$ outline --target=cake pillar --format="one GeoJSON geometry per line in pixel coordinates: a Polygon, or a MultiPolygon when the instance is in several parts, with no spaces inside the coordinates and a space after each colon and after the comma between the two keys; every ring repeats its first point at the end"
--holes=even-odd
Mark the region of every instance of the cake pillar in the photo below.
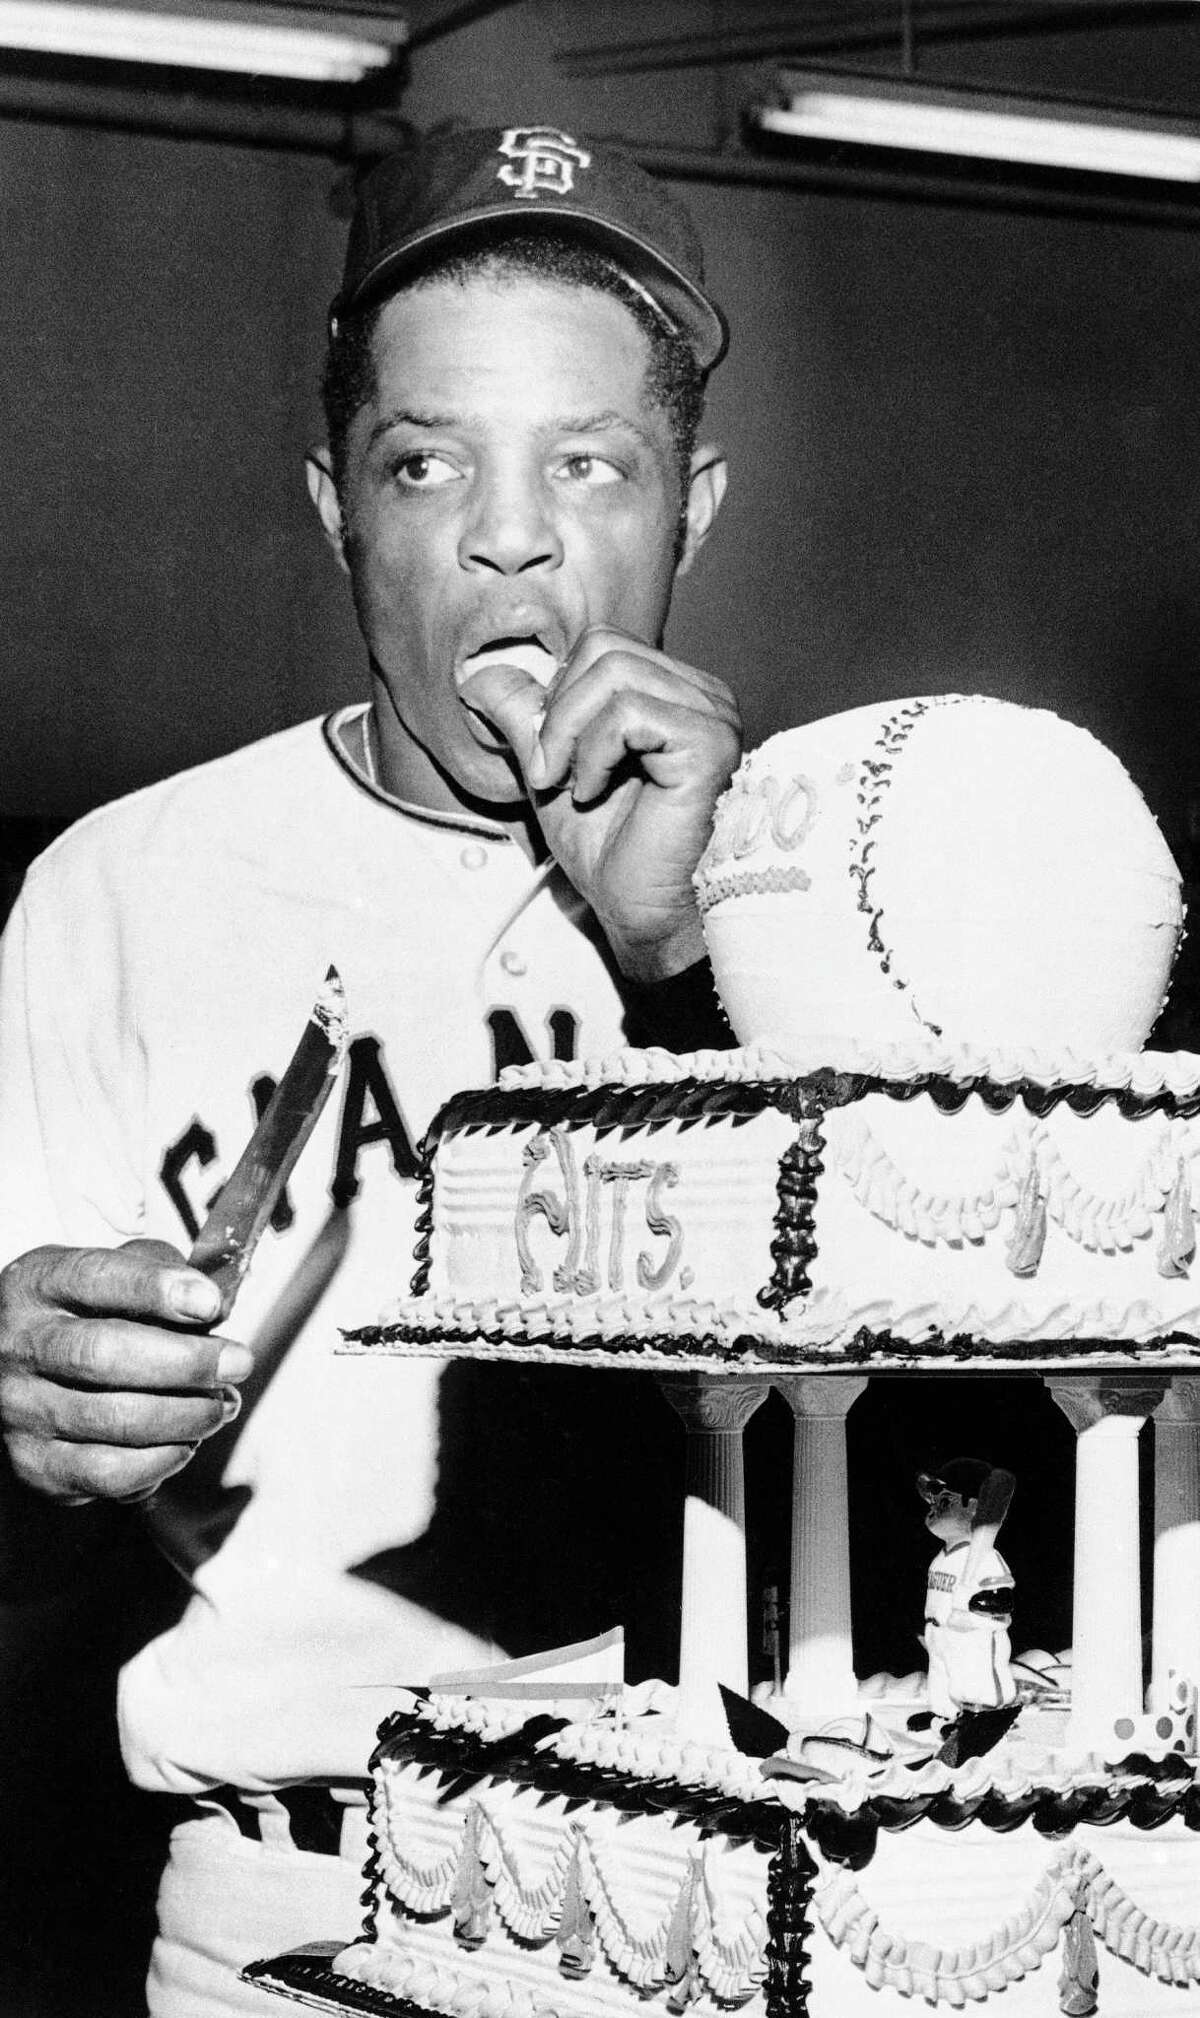
{"type": "Polygon", "coordinates": [[[794,1413],[794,1443],[788,1666],[783,1692],[810,1713],[823,1716],[844,1712],[854,1703],[857,1687],[853,1668],[845,1417],[867,1384],[864,1377],[810,1374],[774,1382],[794,1413]]]}
{"type": "Polygon", "coordinates": [[[1076,1429],[1072,1687],[1068,1740],[1071,1749],[1104,1751],[1111,1743],[1114,1718],[1141,1715],[1143,1706],[1137,1433],[1163,1397],[1164,1385],[1109,1375],[1048,1377],[1048,1391],[1076,1429]]]}
{"type": "Polygon", "coordinates": [[[1166,1710],[1170,1699],[1168,1676],[1171,1670],[1194,1687],[1200,1682],[1200,1378],[1171,1377],[1163,1400],[1155,1410],[1155,1541],[1154,1545],[1152,1663],[1149,1708],[1166,1710]]]}
{"type": "Polygon", "coordinates": [[[668,1376],[659,1383],[687,1429],[680,1651],[680,1726],[696,1735],[725,1735],[712,1727],[719,1708],[717,1682],[745,1696],[748,1686],[744,1465],[742,1437],[745,1426],[768,1392],[768,1383],[668,1376]]]}

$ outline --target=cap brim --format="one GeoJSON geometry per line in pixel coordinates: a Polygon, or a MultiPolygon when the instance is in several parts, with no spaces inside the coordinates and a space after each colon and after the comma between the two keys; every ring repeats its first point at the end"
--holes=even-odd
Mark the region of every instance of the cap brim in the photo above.
{"type": "Polygon", "coordinates": [[[569,225],[574,235],[612,251],[639,288],[644,290],[689,344],[702,370],[711,370],[723,357],[728,341],[728,326],[722,313],[702,291],[648,242],[604,217],[570,206],[541,201],[533,211],[520,212],[510,203],[479,207],[410,235],[401,246],[381,256],[348,291],[344,289],[333,302],[330,313],[333,326],[343,316],[379,301],[433,248],[458,238],[484,238],[497,225],[526,231],[548,222],[569,225]]]}

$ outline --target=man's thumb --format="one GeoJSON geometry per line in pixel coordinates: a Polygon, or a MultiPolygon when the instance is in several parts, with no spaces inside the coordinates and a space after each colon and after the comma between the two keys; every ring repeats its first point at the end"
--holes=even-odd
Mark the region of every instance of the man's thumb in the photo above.
{"type": "Polygon", "coordinates": [[[481,716],[505,737],[517,759],[527,783],[535,788],[543,781],[545,765],[539,738],[545,711],[545,689],[520,668],[506,664],[492,664],[468,676],[459,689],[461,701],[472,711],[481,716]]]}

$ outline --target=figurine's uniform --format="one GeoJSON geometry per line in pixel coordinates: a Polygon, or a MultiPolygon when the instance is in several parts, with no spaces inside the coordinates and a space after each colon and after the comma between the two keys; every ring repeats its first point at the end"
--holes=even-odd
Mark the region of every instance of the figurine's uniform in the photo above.
{"type": "Polygon", "coordinates": [[[1016,1692],[1011,1672],[1009,1632],[1014,1578],[996,1549],[986,1551],[969,1580],[965,1577],[970,1551],[969,1540],[963,1539],[946,1546],[930,1564],[925,1602],[925,1639],[929,1663],[929,1706],[937,1715],[954,1716],[964,1708],[997,1708],[1014,1700],[1016,1692]]]}

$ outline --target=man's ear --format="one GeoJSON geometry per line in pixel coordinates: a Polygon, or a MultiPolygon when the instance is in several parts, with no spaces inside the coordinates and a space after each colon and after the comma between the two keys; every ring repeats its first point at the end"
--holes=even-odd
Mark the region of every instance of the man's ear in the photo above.
{"type": "Polygon", "coordinates": [[[306,455],[306,475],[310,497],[318,513],[327,539],[341,567],[347,569],[344,547],[344,524],[329,451],[324,445],[310,448],[306,455]]]}
{"type": "Polygon", "coordinates": [[[683,574],[689,571],[710,531],[724,496],[728,477],[728,468],[724,449],[712,444],[696,448],[693,454],[684,518],[684,538],[677,573],[683,574]]]}

